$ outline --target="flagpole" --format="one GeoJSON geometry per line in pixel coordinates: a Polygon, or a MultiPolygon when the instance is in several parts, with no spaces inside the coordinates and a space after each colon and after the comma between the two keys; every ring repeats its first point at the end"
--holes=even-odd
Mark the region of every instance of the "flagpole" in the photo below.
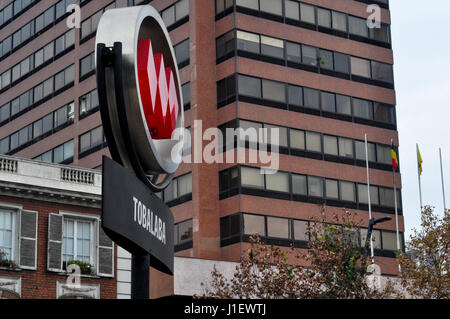
{"type": "MultiPolygon", "coordinates": [[[[369,170],[368,153],[367,134],[366,132],[365,137],[365,147],[366,165],[367,179],[368,199],[369,219],[370,220],[372,220],[371,206],[370,189],[370,177],[369,170]]],[[[372,237],[372,232],[370,238],[371,259],[372,264],[374,264],[374,253],[372,237]]]]}
{"type": "Polygon", "coordinates": [[[442,161],[441,148],[439,148],[440,163],[441,173],[442,189],[443,195],[444,211],[446,210],[445,192],[444,185],[443,168],[442,161]]]}
{"type": "MultiPolygon", "coordinates": [[[[396,175],[394,165],[392,165],[393,176],[394,194],[394,199],[395,205],[394,203],[395,211],[396,233],[397,247],[397,251],[401,251],[399,234],[398,213],[397,201],[396,182],[396,175]]],[[[391,146],[394,151],[394,149],[393,138],[392,140],[391,138],[391,146]]],[[[398,264],[399,272],[401,272],[401,268],[400,263],[398,264]]]]}
{"type": "Polygon", "coordinates": [[[419,158],[419,150],[417,142],[416,144],[416,149],[418,173],[419,190],[420,206],[421,211],[423,207],[422,200],[421,181],[420,175],[419,158]]]}

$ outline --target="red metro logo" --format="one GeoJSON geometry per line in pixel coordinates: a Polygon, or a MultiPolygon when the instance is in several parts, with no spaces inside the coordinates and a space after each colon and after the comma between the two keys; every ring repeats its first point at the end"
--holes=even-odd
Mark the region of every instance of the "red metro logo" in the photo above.
{"type": "Polygon", "coordinates": [[[176,127],[179,106],[175,83],[174,74],[171,68],[165,66],[163,54],[153,52],[152,43],[150,39],[138,40],[137,53],[137,61],[139,86],[141,99],[148,128],[153,139],[170,139],[173,131],[176,127]]]}

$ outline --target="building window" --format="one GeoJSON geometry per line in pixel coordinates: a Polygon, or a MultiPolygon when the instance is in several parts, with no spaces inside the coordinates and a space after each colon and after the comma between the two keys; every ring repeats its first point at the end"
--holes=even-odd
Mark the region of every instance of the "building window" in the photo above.
{"type": "Polygon", "coordinates": [[[345,201],[354,202],[356,201],[355,192],[355,186],[353,182],[340,181],[340,200],[345,201]]]}
{"type": "Polygon", "coordinates": [[[289,105],[296,106],[302,106],[303,104],[303,91],[302,87],[295,86],[289,85],[288,88],[288,101],[289,105]]]}
{"type": "Polygon", "coordinates": [[[180,43],[174,46],[174,49],[179,69],[189,64],[190,56],[190,42],[188,38],[180,43]]]}
{"type": "Polygon", "coordinates": [[[94,90],[85,94],[80,97],[79,102],[80,112],[79,110],[80,116],[81,116],[85,114],[85,113],[89,113],[99,107],[99,102],[97,89],[94,90]]]}
{"type": "Polygon", "coordinates": [[[66,163],[66,165],[68,161],[73,159],[74,153],[74,145],[73,140],[69,140],[69,141],[54,148],[32,159],[36,160],[51,163],[66,163]]]}
{"type": "Polygon", "coordinates": [[[224,57],[228,54],[234,52],[235,46],[235,31],[233,30],[229,32],[218,38],[217,37],[216,44],[216,58],[218,59],[222,57],[224,57]]]}
{"type": "Polygon", "coordinates": [[[161,12],[161,15],[166,26],[167,27],[169,27],[178,21],[179,21],[183,18],[189,15],[189,0],[180,0],[178,2],[161,12]]]}
{"type": "Polygon", "coordinates": [[[338,156],[338,138],[334,136],[332,136],[324,135],[323,140],[324,138],[324,153],[330,155],[338,156]]]}
{"type": "Polygon", "coordinates": [[[246,167],[242,167],[241,170],[241,182],[242,186],[259,188],[263,190],[265,186],[264,181],[264,174],[262,174],[259,168],[246,167]]]}
{"type": "Polygon", "coordinates": [[[293,227],[294,235],[293,233],[294,240],[307,241],[309,240],[308,227],[308,222],[306,221],[297,220],[293,220],[293,227]]]}
{"type": "Polygon", "coordinates": [[[270,56],[275,58],[284,59],[284,41],[278,39],[265,36],[261,36],[261,54],[268,56],[270,56]]]}
{"type": "Polygon", "coordinates": [[[282,103],[286,103],[286,99],[285,86],[283,83],[272,81],[266,80],[262,80],[262,87],[263,99],[274,101],[282,103]]]}
{"type": "Polygon", "coordinates": [[[363,37],[368,37],[368,32],[367,21],[364,19],[351,16],[349,16],[349,33],[352,34],[363,37]]]}
{"type": "Polygon", "coordinates": [[[95,52],[92,52],[92,53],[85,57],[80,60],[80,79],[82,78],[94,70],[95,70],[95,52]]]}
{"type": "Polygon", "coordinates": [[[181,87],[183,99],[183,106],[184,110],[188,110],[190,108],[191,102],[191,89],[190,82],[184,83],[181,87]]]}
{"type": "Polygon", "coordinates": [[[286,42],[286,53],[287,61],[290,62],[301,63],[302,56],[301,53],[301,45],[296,43],[288,42],[286,42]]]}
{"type": "Polygon", "coordinates": [[[378,62],[374,61],[371,61],[371,63],[372,79],[389,83],[393,83],[393,72],[392,65],[378,62]]]}
{"type": "Polygon", "coordinates": [[[393,189],[383,188],[384,187],[379,187],[380,205],[386,207],[394,207],[395,203],[394,198],[394,193],[393,189]]]}
{"type": "Polygon", "coordinates": [[[238,236],[241,234],[241,214],[233,214],[235,215],[231,215],[224,217],[223,216],[220,220],[220,234],[221,240],[227,239],[238,236]]]}
{"type": "MultiPolygon", "coordinates": [[[[397,250],[397,242],[396,233],[394,232],[383,231],[381,232],[382,236],[382,245],[384,250],[388,250],[395,251],[397,250]]],[[[400,241],[400,249],[402,249],[402,244],[400,241]]]]}
{"type": "Polygon", "coordinates": [[[174,245],[179,245],[193,240],[193,221],[194,220],[191,219],[178,223],[174,225],[174,245]]]}
{"type": "MultiPolygon", "coordinates": [[[[375,230],[375,228],[372,232],[373,242],[373,247],[376,249],[382,249],[381,240],[381,231],[379,230],[375,230]]],[[[360,229],[360,236],[363,246],[367,236],[367,229],[360,229]]]]}
{"type": "Polygon", "coordinates": [[[109,239],[103,231],[97,218],[91,215],[83,214],[63,213],[57,214],[49,213],[48,224],[47,270],[55,272],[61,272],[65,270],[69,261],[74,260],[90,264],[92,267],[90,272],[84,274],[112,277],[114,272],[114,245],[111,239],[109,239]]]}
{"type": "Polygon", "coordinates": [[[233,6],[233,0],[216,0],[216,14],[218,14],[233,6]]]}
{"type": "Polygon", "coordinates": [[[301,195],[306,196],[307,194],[307,180],[306,176],[302,175],[292,174],[292,190],[293,194],[297,195],[301,195]]]}
{"type": "Polygon", "coordinates": [[[240,6],[255,10],[259,10],[259,0],[236,0],[236,5],[239,6],[240,6]]]}
{"type": "Polygon", "coordinates": [[[322,152],[321,141],[321,137],[320,133],[310,132],[306,132],[306,150],[314,152],[322,152]]]}
{"type": "Polygon", "coordinates": [[[167,188],[163,192],[163,196],[164,202],[168,203],[177,200],[176,204],[184,202],[192,199],[188,195],[192,194],[192,173],[182,175],[178,177],[174,178],[167,188]]]}
{"type": "Polygon", "coordinates": [[[100,19],[102,15],[105,11],[115,7],[115,1],[114,1],[106,7],[97,12],[82,22],[81,25],[80,39],[83,39],[96,32],[100,19]]]}
{"type": "Polygon", "coordinates": [[[217,97],[218,105],[219,107],[225,104],[230,103],[235,100],[236,96],[236,77],[237,76],[233,75],[228,77],[217,82],[217,97]]]}
{"type": "Polygon", "coordinates": [[[316,109],[320,109],[320,105],[319,92],[318,90],[308,88],[304,88],[303,90],[304,102],[304,106],[310,108],[316,109]]]}
{"type": "Polygon", "coordinates": [[[333,52],[321,49],[319,49],[319,55],[320,67],[323,69],[333,70],[334,69],[333,52]]]}
{"type": "Polygon", "coordinates": [[[23,269],[36,270],[37,230],[37,212],[33,211],[22,210],[22,208],[0,207],[0,259],[7,260],[14,260],[16,265],[23,269]]]}
{"type": "Polygon", "coordinates": [[[322,198],[323,196],[323,179],[318,177],[316,177],[308,176],[308,195],[314,197],[318,197],[322,198]]]}
{"type": "Polygon", "coordinates": [[[304,22],[312,24],[316,24],[315,15],[315,7],[307,4],[301,3],[300,4],[301,21],[304,22]]]}
{"type": "Polygon", "coordinates": [[[377,161],[378,163],[382,163],[384,164],[391,165],[392,164],[391,149],[390,147],[378,144],[376,145],[377,161]]]}
{"type": "Polygon", "coordinates": [[[338,12],[336,11],[332,11],[332,25],[333,29],[338,30],[343,32],[347,32],[347,26],[346,15],[343,13],[338,12]]]}
{"type": "Polygon", "coordinates": [[[267,13],[276,15],[281,16],[283,15],[282,4],[282,0],[260,0],[260,10],[267,13]]]}
{"type": "Polygon", "coordinates": [[[354,158],[353,145],[353,140],[347,138],[339,137],[339,156],[343,157],[354,158]]]}
{"type": "Polygon", "coordinates": [[[351,108],[351,98],[348,96],[347,96],[336,94],[336,112],[342,114],[350,116],[352,115],[351,108]]]}
{"type": "Polygon", "coordinates": [[[270,144],[277,144],[281,147],[288,147],[288,131],[286,127],[274,126],[275,125],[264,124],[264,129],[267,129],[264,134],[268,133],[267,134],[267,143],[270,144]],[[278,139],[272,139],[272,130],[278,130],[278,139]]]}
{"type": "Polygon", "coordinates": [[[102,126],[93,129],[79,136],[79,152],[82,153],[89,150],[94,148],[97,146],[101,145],[105,142],[105,138],[103,134],[103,130],[102,126]]]}
{"type": "Polygon", "coordinates": [[[267,219],[267,236],[270,237],[286,239],[290,239],[290,234],[289,219],[287,218],[281,218],[268,216],[267,219]]]}
{"type": "Polygon", "coordinates": [[[317,66],[317,59],[318,61],[317,54],[317,49],[314,47],[309,46],[305,45],[302,45],[302,63],[307,65],[316,66],[317,66]]]}
{"type": "Polygon", "coordinates": [[[386,43],[390,43],[390,36],[389,25],[383,24],[382,23],[380,28],[373,28],[369,29],[369,36],[370,38],[380,42],[386,43]]]}
{"type": "Polygon", "coordinates": [[[237,49],[240,50],[257,54],[260,54],[260,36],[257,34],[242,31],[238,30],[237,33],[237,49]]]}
{"type": "MultiPolygon", "coordinates": [[[[360,141],[355,141],[356,157],[359,160],[364,160],[365,162],[366,158],[365,143],[360,141]]],[[[376,162],[376,155],[375,144],[368,142],[367,145],[368,160],[371,162],[376,162]]]]}
{"type": "Polygon", "coordinates": [[[74,219],[64,218],[63,239],[63,262],[67,263],[70,260],[77,260],[92,264],[93,264],[92,247],[92,237],[93,239],[92,231],[93,227],[91,221],[78,220],[74,219]]]}
{"type": "Polygon", "coordinates": [[[321,100],[322,110],[325,111],[333,113],[337,112],[336,111],[336,106],[335,95],[331,93],[323,92],[321,92],[321,100]]]}
{"type": "Polygon", "coordinates": [[[318,25],[322,27],[329,28],[330,30],[331,26],[331,11],[326,9],[321,8],[317,8],[317,11],[318,25]]]}
{"type": "Polygon", "coordinates": [[[43,48],[44,58],[44,62],[46,62],[51,59],[53,58],[54,54],[54,43],[53,41],[51,42],[43,48]]]}
{"type": "Polygon", "coordinates": [[[241,75],[239,75],[238,80],[238,89],[239,95],[247,96],[257,98],[261,98],[261,80],[257,78],[241,75]]]}
{"type": "Polygon", "coordinates": [[[350,57],[351,72],[353,76],[354,75],[369,78],[371,77],[371,72],[370,61],[368,60],[363,59],[355,57],[350,57]]]}
{"type": "Polygon", "coordinates": [[[264,216],[259,215],[243,214],[243,224],[244,234],[249,235],[253,235],[257,234],[261,236],[266,236],[265,227],[265,223],[264,216]]]}
{"type": "Polygon", "coordinates": [[[339,199],[339,195],[338,182],[339,181],[335,180],[326,179],[325,185],[326,191],[326,198],[331,199],[335,199],[335,200],[339,199]]]}
{"type": "Polygon", "coordinates": [[[0,210],[0,252],[3,253],[3,259],[12,260],[15,258],[14,249],[14,233],[15,215],[13,212],[1,209],[0,210]]]}
{"type": "Polygon", "coordinates": [[[300,21],[300,16],[299,3],[295,1],[287,0],[285,0],[285,14],[286,18],[298,21],[299,19],[300,21]]]}
{"type": "Polygon", "coordinates": [[[390,123],[393,124],[395,123],[394,114],[394,109],[392,106],[386,105],[376,102],[374,102],[374,120],[386,123],[390,123]]]}
{"type": "Polygon", "coordinates": [[[349,56],[348,55],[336,52],[334,52],[334,67],[335,71],[347,74],[351,73],[350,72],[349,56]]]}
{"type": "MultiPolygon", "coordinates": [[[[363,184],[358,184],[357,188],[358,190],[358,199],[359,203],[366,204],[368,204],[368,196],[367,185],[363,184]]],[[[379,204],[378,195],[378,187],[376,186],[371,185],[370,188],[371,205],[377,205],[379,204]]]]}
{"type": "Polygon", "coordinates": [[[371,120],[373,117],[373,113],[372,104],[370,101],[354,98],[353,99],[353,108],[354,116],[357,117],[371,120]]]}
{"type": "Polygon", "coordinates": [[[274,174],[265,174],[266,180],[266,189],[269,190],[288,193],[289,191],[289,174],[285,172],[279,172],[279,171],[274,174]]]}

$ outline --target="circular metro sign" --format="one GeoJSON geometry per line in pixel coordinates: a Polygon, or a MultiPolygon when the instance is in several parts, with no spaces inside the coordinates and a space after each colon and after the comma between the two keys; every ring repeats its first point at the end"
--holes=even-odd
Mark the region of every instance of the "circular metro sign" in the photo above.
{"type": "Polygon", "coordinates": [[[113,159],[135,172],[140,177],[152,175],[152,179],[146,178],[144,182],[157,192],[164,189],[181,162],[184,134],[184,118],[181,87],[178,68],[172,44],[167,30],[158,12],[151,5],[113,9],[105,12],[101,18],[97,29],[96,42],[96,54],[97,78],[102,119],[106,139],[113,159]],[[166,178],[161,183],[158,174],[166,174],[166,178]]]}

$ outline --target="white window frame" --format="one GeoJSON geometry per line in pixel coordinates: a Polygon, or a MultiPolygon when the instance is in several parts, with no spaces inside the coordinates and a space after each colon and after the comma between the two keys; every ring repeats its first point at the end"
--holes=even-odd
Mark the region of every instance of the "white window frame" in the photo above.
{"type": "MultiPolygon", "coordinates": [[[[58,212],[63,217],[62,224],[63,229],[62,238],[61,261],[64,262],[64,224],[66,220],[71,220],[75,222],[90,222],[91,226],[91,239],[90,248],[91,254],[89,263],[90,263],[97,274],[98,270],[98,232],[97,228],[100,221],[100,217],[86,214],[63,211],[58,212]]],[[[76,259],[76,227],[74,227],[74,259],[76,259]]]]}
{"type": "Polygon", "coordinates": [[[20,257],[19,251],[20,247],[19,246],[19,230],[20,220],[17,220],[20,218],[19,214],[22,209],[23,211],[23,206],[19,205],[13,205],[4,203],[0,203],[0,211],[11,212],[12,214],[12,228],[11,255],[10,260],[14,260],[18,267],[19,265],[19,255],[20,257]]]}

